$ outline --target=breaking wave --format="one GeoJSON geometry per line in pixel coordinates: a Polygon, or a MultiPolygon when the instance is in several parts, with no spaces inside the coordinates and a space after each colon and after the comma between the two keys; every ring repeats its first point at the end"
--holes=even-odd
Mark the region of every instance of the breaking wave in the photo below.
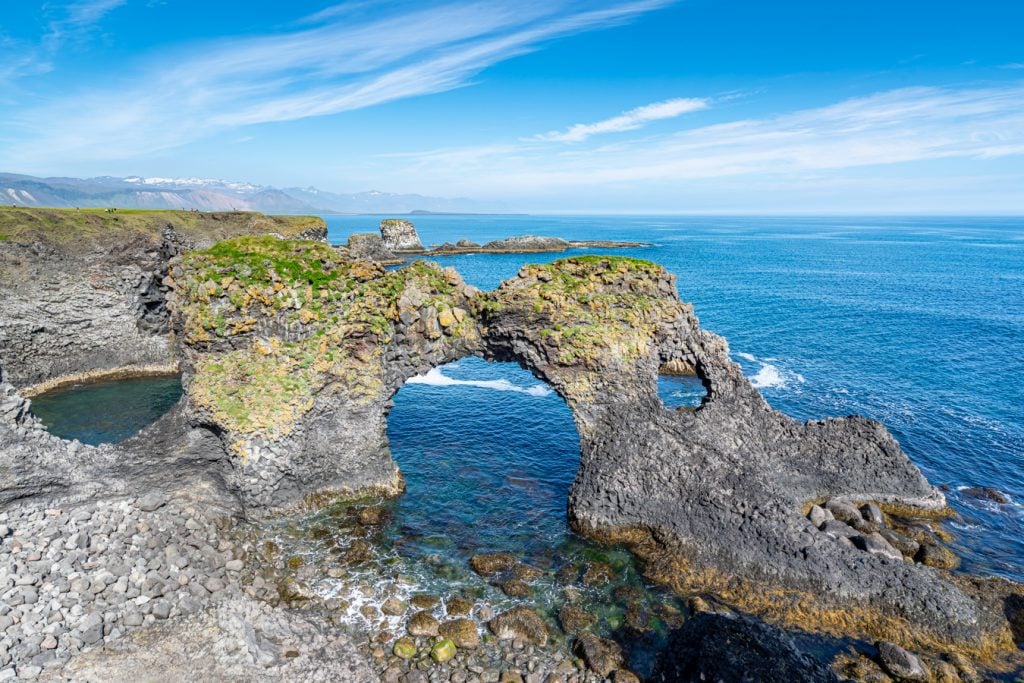
{"type": "Polygon", "coordinates": [[[744,369],[753,386],[758,389],[779,389],[787,387],[791,382],[804,383],[806,379],[798,373],[783,370],[770,362],[779,360],[775,358],[760,359],[750,353],[736,353],[737,357],[757,365],[756,372],[746,367],[744,369]]]}
{"type": "Polygon", "coordinates": [[[534,396],[546,396],[552,394],[552,389],[544,385],[540,384],[528,387],[522,387],[514,384],[505,379],[491,380],[462,380],[449,377],[443,374],[440,368],[433,368],[425,374],[412,377],[407,380],[407,384],[419,384],[442,387],[447,386],[468,386],[499,391],[508,391],[522,393],[534,396]]]}

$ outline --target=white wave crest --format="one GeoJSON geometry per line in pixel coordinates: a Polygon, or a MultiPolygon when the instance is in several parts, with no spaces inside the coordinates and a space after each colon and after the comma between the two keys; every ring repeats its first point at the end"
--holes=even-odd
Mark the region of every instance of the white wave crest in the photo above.
{"type": "Polygon", "coordinates": [[[539,397],[548,395],[553,392],[549,387],[540,384],[529,387],[522,387],[514,384],[505,379],[491,380],[462,380],[451,378],[443,374],[440,368],[433,368],[425,374],[412,377],[407,380],[407,384],[421,384],[440,387],[449,386],[469,386],[500,391],[511,391],[539,397]]]}
{"type": "Polygon", "coordinates": [[[780,372],[777,367],[763,362],[757,373],[750,378],[751,382],[754,387],[759,389],[768,388],[783,388],[787,385],[787,381],[780,372]]]}
{"type": "Polygon", "coordinates": [[[748,375],[752,385],[759,390],[768,388],[779,389],[787,387],[791,382],[804,383],[806,379],[800,374],[782,369],[768,361],[776,361],[780,359],[774,358],[760,359],[752,354],[739,352],[736,356],[751,363],[756,363],[759,367],[753,375],[748,375]]]}

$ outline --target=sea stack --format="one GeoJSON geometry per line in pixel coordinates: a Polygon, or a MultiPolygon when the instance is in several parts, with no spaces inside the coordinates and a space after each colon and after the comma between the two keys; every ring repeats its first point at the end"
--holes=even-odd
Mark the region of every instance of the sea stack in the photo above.
{"type": "Polygon", "coordinates": [[[380,224],[380,232],[385,247],[392,252],[421,252],[425,251],[413,224],[409,221],[401,219],[383,219],[380,224]]]}

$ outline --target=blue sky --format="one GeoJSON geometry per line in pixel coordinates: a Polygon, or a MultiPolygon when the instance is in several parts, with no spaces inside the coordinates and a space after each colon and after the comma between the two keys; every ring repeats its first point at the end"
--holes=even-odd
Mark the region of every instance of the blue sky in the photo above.
{"type": "Polygon", "coordinates": [[[527,212],[1024,212],[1024,3],[1008,0],[879,2],[670,0],[383,2],[366,1],[268,3],[178,0],[16,0],[0,13],[0,170],[43,175],[124,175],[209,177],[346,192],[372,190],[472,197],[527,212]]]}

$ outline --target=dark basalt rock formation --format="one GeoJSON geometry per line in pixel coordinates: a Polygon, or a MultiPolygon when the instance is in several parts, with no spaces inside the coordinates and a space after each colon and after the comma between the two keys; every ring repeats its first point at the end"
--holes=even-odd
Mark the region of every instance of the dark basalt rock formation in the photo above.
{"type": "Polygon", "coordinates": [[[163,283],[169,258],[191,249],[208,247],[218,240],[240,235],[274,233],[290,237],[326,240],[326,227],[320,219],[307,217],[270,217],[252,213],[207,213],[172,211],[148,211],[119,214],[94,211],[0,208],[0,362],[8,368],[10,382],[21,388],[52,382],[68,375],[80,380],[128,366],[143,371],[171,370],[176,362],[168,340],[169,316],[163,301],[168,287],[163,283]]]}
{"type": "Polygon", "coordinates": [[[943,572],[844,543],[804,516],[814,502],[875,502],[891,510],[938,513],[945,504],[880,423],[857,417],[801,423],[771,409],[732,361],[725,340],[700,328],[691,306],[678,300],[674,277],[655,264],[633,259],[587,256],[527,267],[489,294],[466,285],[455,271],[422,261],[391,272],[325,244],[243,236],[174,258],[169,268],[167,301],[187,393],[177,408],[139,436],[115,448],[87,449],[69,465],[65,442],[40,450],[11,389],[0,413],[15,416],[12,428],[0,424],[6,496],[93,495],[103,491],[185,488],[190,494],[233,499],[250,515],[327,502],[337,496],[402,492],[402,478],[388,450],[385,428],[392,397],[408,378],[467,355],[520,363],[555,389],[571,407],[580,436],[581,464],[569,498],[569,519],[575,530],[594,539],[626,542],[644,559],[646,573],[682,592],[705,592],[786,625],[846,634],[867,634],[912,648],[955,649],[983,657],[1013,646],[1006,615],[943,572]],[[665,366],[694,369],[709,391],[696,410],[668,410],[657,397],[657,371],[665,366]]]}
{"type": "Polygon", "coordinates": [[[349,236],[346,246],[351,257],[355,259],[372,261],[384,264],[396,264],[404,262],[386,247],[381,236],[370,233],[364,234],[354,234],[349,236]]]}
{"type": "Polygon", "coordinates": [[[791,638],[780,630],[751,618],[706,613],[695,616],[672,634],[649,679],[653,683],[700,683],[704,682],[755,683],[774,681],[793,683],[838,683],[839,679],[826,667],[799,651],[791,638]]]}
{"type": "Polygon", "coordinates": [[[371,234],[354,234],[349,237],[347,246],[353,258],[373,261],[386,265],[403,262],[402,255],[409,256],[419,254],[445,256],[465,254],[504,254],[561,252],[572,249],[626,248],[650,246],[644,243],[624,241],[594,240],[570,241],[560,238],[528,235],[511,237],[492,241],[482,245],[463,238],[454,244],[447,242],[427,250],[423,246],[413,224],[409,221],[400,219],[383,219],[380,224],[380,240],[371,234]]]}
{"type": "Polygon", "coordinates": [[[623,241],[596,240],[570,241],[561,238],[526,235],[528,236],[517,236],[489,242],[481,246],[465,240],[452,244],[447,242],[430,250],[429,254],[446,255],[482,253],[530,253],[561,252],[571,249],[628,248],[650,246],[643,243],[623,241]]]}

